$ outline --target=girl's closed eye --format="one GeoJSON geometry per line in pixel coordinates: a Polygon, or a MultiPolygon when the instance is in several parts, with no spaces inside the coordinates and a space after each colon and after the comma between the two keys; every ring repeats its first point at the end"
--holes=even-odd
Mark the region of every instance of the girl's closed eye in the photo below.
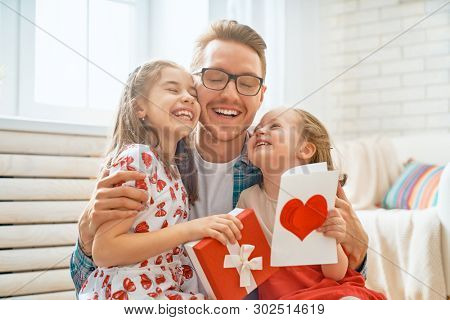
{"type": "Polygon", "coordinates": [[[174,88],[168,88],[167,90],[174,93],[178,93],[178,89],[174,88]]]}
{"type": "Polygon", "coordinates": [[[272,125],[271,123],[270,129],[274,129],[282,127],[277,123],[273,123],[272,125]]]}
{"type": "Polygon", "coordinates": [[[198,98],[198,96],[196,92],[189,91],[188,93],[193,97],[196,99],[198,98]]]}

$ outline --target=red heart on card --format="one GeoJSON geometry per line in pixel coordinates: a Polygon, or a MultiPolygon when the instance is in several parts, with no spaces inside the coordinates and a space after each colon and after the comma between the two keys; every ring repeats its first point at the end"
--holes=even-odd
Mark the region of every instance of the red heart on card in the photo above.
{"type": "Polygon", "coordinates": [[[325,198],[321,195],[314,195],[304,204],[300,199],[291,199],[285,204],[281,212],[280,218],[280,222],[283,227],[295,235],[303,241],[311,232],[321,226],[325,221],[327,217],[327,204],[325,198]]]}

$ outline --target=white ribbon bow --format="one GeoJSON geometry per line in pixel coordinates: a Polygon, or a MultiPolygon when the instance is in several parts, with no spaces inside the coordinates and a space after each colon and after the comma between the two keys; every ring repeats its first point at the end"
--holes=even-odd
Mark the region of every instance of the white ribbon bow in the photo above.
{"type": "Polygon", "coordinates": [[[262,257],[255,257],[249,261],[248,259],[255,247],[255,246],[246,244],[242,245],[239,250],[239,245],[234,245],[228,244],[227,247],[231,254],[225,256],[224,261],[224,268],[236,268],[240,276],[240,287],[246,287],[250,286],[253,281],[254,284],[254,280],[252,275],[251,270],[263,270],[262,261],[262,257]],[[239,254],[236,254],[236,251],[239,251],[239,254]]]}

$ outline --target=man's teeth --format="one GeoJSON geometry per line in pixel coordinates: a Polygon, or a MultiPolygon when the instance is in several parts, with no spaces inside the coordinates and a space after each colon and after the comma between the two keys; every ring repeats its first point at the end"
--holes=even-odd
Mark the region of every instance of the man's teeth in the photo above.
{"type": "Polygon", "coordinates": [[[223,109],[217,108],[219,109],[214,109],[214,110],[216,113],[228,116],[236,116],[238,115],[238,111],[234,110],[227,109],[223,109]]]}
{"type": "Polygon", "coordinates": [[[267,142],[261,141],[263,142],[258,142],[256,145],[256,147],[268,145],[271,145],[267,142]]]}
{"type": "Polygon", "coordinates": [[[193,118],[193,113],[187,110],[181,110],[174,113],[174,115],[178,117],[182,117],[181,116],[189,118],[189,120],[192,120],[193,118]]]}

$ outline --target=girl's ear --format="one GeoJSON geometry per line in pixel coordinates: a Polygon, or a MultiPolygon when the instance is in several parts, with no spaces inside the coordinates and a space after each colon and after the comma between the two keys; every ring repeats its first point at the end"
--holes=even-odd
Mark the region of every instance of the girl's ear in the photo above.
{"type": "Polygon", "coordinates": [[[296,154],[297,158],[298,158],[301,160],[308,160],[313,157],[316,152],[316,147],[313,143],[306,141],[304,141],[301,145],[296,154]]]}
{"type": "Polygon", "coordinates": [[[144,103],[143,99],[137,98],[134,104],[134,108],[137,116],[139,117],[137,118],[145,118],[146,114],[146,110],[144,107],[145,104],[144,103]]]}

